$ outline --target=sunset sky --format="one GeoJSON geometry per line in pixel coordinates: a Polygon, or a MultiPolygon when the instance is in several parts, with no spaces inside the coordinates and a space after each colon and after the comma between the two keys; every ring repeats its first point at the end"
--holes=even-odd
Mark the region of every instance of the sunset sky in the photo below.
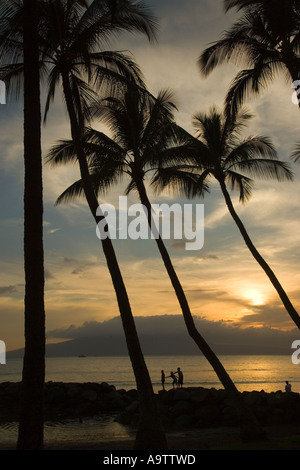
{"type": "MultiPolygon", "coordinates": [[[[269,281],[249,252],[227,210],[219,186],[212,185],[210,194],[192,202],[205,205],[205,243],[200,251],[186,251],[179,241],[167,241],[169,251],[188,298],[193,313],[213,322],[222,320],[227,323],[243,328],[250,326],[290,329],[294,326],[269,281]]],[[[78,327],[87,321],[101,322],[119,315],[114,292],[92,218],[84,201],[78,200],[71,204],[54,207],[55,201],[62,191],[78,177],[78,169],[71,166],[55,169],[44,166],[44,239],[46,282],[45,300],[47,332],[63,330],[72,324],[78,327]]],[[[191,119],[195,112],[208,110],[211,105],[222,105],[229,84],[238,69],[230,65],[219,66],[206,80],[201,77],[197,64],[197,58],[208,44],[218,39],[234,18],[233,13],[224,15],[222,0],[154,0],[148,2],[159,22],[160,28],[157,44],[151,44],[141,35],[127,35],[113,42],[111,47],[117,50],[129,50],[142,70],[149,89],[154,95],[166,87],[174,91],[178,108],[177,123],[192,132],[191,119]]],[[[24,279],[23,264],[23,126],[22,103],[8,102],[0,107],[0,169],[0,339],[5,341],[8,351],[23,346],[24,279]]],[[[296,308],[300,312],[299,269],[300,241],[300,165],[291,163],[295,176],[295,182],[283,183],[257,181],[251,201],[243,206],[238,202],[236,194],[232,194],[234,204],[256,246],[274,270],[296,308]]],[[[114,244],[135,316],[179,314],[180,310],[154,241],[116,240],[114,244]]],[[[300,111],[292,102],[292,87],[279,75],[271,87],[257,99],[247,103],[255,117],[246,131],[247,135],[259,134],[269,136],[277,148],[281,160],[290,161],[289,157],[299,139],[300,111]]],[[[59,139],[69,137],[69,127],[59,89],[42,136],[44,157],[51,145],[59,139]]],[[[114,188],[102,201],[118,205],[118,197],[123,194],[124,185],[114,188]]],[[[171,202],[176,199],[171,193],[151,196],[152,202],[171,202]]],[[[134,193],[129,196],[129,204],[138,202],[134,193]]],[[[64,338],[58,337],[50,340],[57,341],[64,338]]],[[[177,198],[178,202],[191,202],[177,198]]]]}

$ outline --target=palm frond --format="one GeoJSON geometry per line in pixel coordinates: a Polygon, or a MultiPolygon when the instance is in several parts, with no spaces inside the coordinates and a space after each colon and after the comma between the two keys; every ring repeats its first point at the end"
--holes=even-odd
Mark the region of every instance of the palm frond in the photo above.
{"type": "Polygon", "coordinates": [[[253,184],[253,180],[245,176],[231,170],[230,170],[226,172],[226,179],[229,183],[231,187],[232,190],[236,190],[239,191],[239,198],[240,202],[245,203],[249,200],[252,194],[253,184]]]}
{"type": "Polygon", "coordinates": [[[46,158],[46,163],[53,167],[70,163],[76,164],[78,162],[77,155],[75,151],[74,144],[72,140],[61,140],[56,144],[51,147],[48,152],[46,158]]]}
{"type": "Polygon", "coordinates": [[[292,153],[290,158],[295,162],[300,162],[300,143],[298,143],[295,147],[295,149],[293,153],[292,153]]]}
{"type": "Polygon", "coordinates": [[[223,1],[224,5],[225,12],[227,12],[231,9],[236,8],[238,12],[239,11],[250,6],[253,6],[253,4],[257,4],[261,2],[260,1],[246,0],[225,0],[223,1]]]}
{"type": "Polygon", "coordinates": [[[75,182],[64,191],[57,199],[55,203],[55,205],[59,205],[64,203],[68,203],[74,201],[74,199],[84,197],[84,187],[82,183],[82,180],[79,180],[75,182]]]}
{"type": "Polygon", "coordinates": [[[262,92],[273,80],[277,71],[281,66],[280,61],[276,62],[258,63],[253,68],[240,71],[232,81],[229,88],[225,101],[225,112],[228,114],[236,114],[242,103],[246,100],[248,100],[262,92]]]}
{"type": "Polygon", "coordinates": [[[241,66],[241,64],[252,63],[257,59],[258,52],[266,49],[265,41],[270,39],[267,30],[263,28],[263,25],[260,18],[257,14],[249,12],[233,24],[229,30],[224,32],[222,38],[211,45],[204,50],[198,59],[198,65],[203,76],[206,77],[218,66],[226,62],[241,66]]]}
{"type": "Polygon", "coordinates": [[[60,74],[57,66],[54,66],[48,73],[48,87],[45,105],[43,122],[46,123],[47,118],[51,103],[54,101],[55,95],[56,87],[60,79],[60,74]]]}
{"type": "Polygon", "coordinates": [[[234,139],[228,138],[228,147],[230,150],[228,154],[224,159],[224,168],[229,168],[233,165],[237,165],[241,162],[250,160],[256,158],[267,158],[275,160],[277,159],[277,152],[273,144],[269,138],[264,136],[251,136],[238,142],[234,139]]]}
{"type": "MultiPolygon", "coordinates": [[[[100,194],[105,195],[111,188],[111,187],[119,182],[121,176],[119,172],[111,168],[107,171],[101,173],[97,167],[96,171],[91,170],[89,178],[94,190],[96,195],[100,194]]],[[[84,185],[82,178],[68,187],[57,199],[55,205],[58,205],[71,202],[79,198],[85,197],[84,185]]]]}
{"type": "Polygon", "coordinates": [[[131,55],[118,51],[103,51],[101,52],[94,52],[89,55],[93,72],[93,86],[103,94],[110,96],[114,94],[115,89],[117,94],[121,90],[127,87],[132,83],[144,88],[145,86],[143,75],[141,70],[131,55]]]}
{"type": "Polygon", "coordinates": [[[167,188],[171,191],[176,194],[183,195],[189,198],[192,198],[196,196],[203,196],[205,192],[209,192],[209,187],[204,181],[200,185],[200,179],[198,174],[191,171],[190,170],[186,171],[180,167],[176,166],[173,167],[169,166],[169,167],[157,169],[151,181],[151,185],[155,191],[159,193],[167,188]]]}
{"type": "Polygon", "coordinates": [[[94,0],[80,19],[76,28],[76,35],[74,35],[74,46],[77,47],[82,44],[88,44],[90,52],[94,48],[102,48],[104,43],[108,44],[112,36],[124,31],[135,32],[139,32],[146,35],[150,42],[155,41],[158,29],[158,24],[157,20],[149,8],[142,3],[129,0],[116,1],[112,0],[94,0]]]}
{"type": "Polygon", "coordinates": [[[288,163],[276,160],[259,158],[252,159],[244,160],[235,165],[231,165],[233,169],[236,165],[240,171],[243,171],[250,175],[257,178],[266,179],[275,179],[280,182],[283,181],[293,181],[293,174],[288,163]]]}

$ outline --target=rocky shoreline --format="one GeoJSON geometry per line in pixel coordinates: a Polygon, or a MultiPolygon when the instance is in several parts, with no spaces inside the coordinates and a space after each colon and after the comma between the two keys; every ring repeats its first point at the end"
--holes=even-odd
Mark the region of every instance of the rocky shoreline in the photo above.
{"type": "MultiPolygon", "coordinates": [[[[70,418],[82,420],[86,417],[95,417],[107,415],[113,415],[118,422],[130,426],[135,427],[138,421],[138,393],[135,389],[126,391],[105,383],[78,383],[46,382],[45,387],[45,421],[57,421],[70,418]]],[[[166,429],[173,430],[196,429],[227,426],[238,426],[239,418],[234,398],[228,391],[195,387],[188,387],[166,391],[161,391],[156,395],[163,425],[166,429]]],[[[296,393],[253,391],[241,393],[245,401],[259,421],[264,426],[300,424],[300,395],[296,393]]],[[[10,382],[2,382],[0,386],[0,423],[18,421],[20,383],[10,382]]]]}

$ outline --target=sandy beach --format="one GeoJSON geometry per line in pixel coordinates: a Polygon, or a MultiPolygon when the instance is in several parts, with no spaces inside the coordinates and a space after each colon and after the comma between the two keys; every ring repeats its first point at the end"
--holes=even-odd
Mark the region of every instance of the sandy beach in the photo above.
{"type": "MultiPolygon", "coordinates": [[[[284,426],[280,425],[266,427],[267,439],[264,441],[245,443],[241,441],[238,427],[218,427],[199,430],[187,430],[179,432],[171,432],[167,434],[169,450],[180,451],[223,450],[300,450],[300,424],[298,425],[288,425],[284,426]]],[[[49,451],[55,450],[60,451],[133,451],[134,439],[134,433],[131,437],[105,440],[106,439],[97,440],[96,436],[91,440],[86,440],[83,438],[79,440],[65,440],[61,441],[53,439],[45,441],[44,450],[49,451]]],[[[0,451],[15,450],[15,444],[11,442],[7,443],[0,442],[0,451]]]]}

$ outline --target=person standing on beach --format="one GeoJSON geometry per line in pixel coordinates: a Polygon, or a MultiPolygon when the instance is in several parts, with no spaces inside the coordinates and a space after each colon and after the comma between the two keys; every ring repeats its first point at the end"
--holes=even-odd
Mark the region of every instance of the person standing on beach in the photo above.
{"type": "Polygon", "coordinates": [[[178,374],[178,388],[182,388],[183,384],[183,374],[180,368],[178,366],[176,374],[178,374]]]}
{"type": "Polygon", "coordinates": [[[285,391],[287,392],[291,392],[291,384],[287,381],[286,380],[285,391]]]}
{"type": "Polygon", "coordinates": [[[164,370],[161,370],[161,381],[163,389],[164,391],[165,389],[165,375],[164,370]]]}
{"type": "Polygon", "coordinates": [[[169,378],[170,376],[173,380],[173,384],[172,382],[173,388],[174,389],[176,385],[177,387],[177,378],[173,372],[172,370],[170,373],[170,374],[169,378]]]}

